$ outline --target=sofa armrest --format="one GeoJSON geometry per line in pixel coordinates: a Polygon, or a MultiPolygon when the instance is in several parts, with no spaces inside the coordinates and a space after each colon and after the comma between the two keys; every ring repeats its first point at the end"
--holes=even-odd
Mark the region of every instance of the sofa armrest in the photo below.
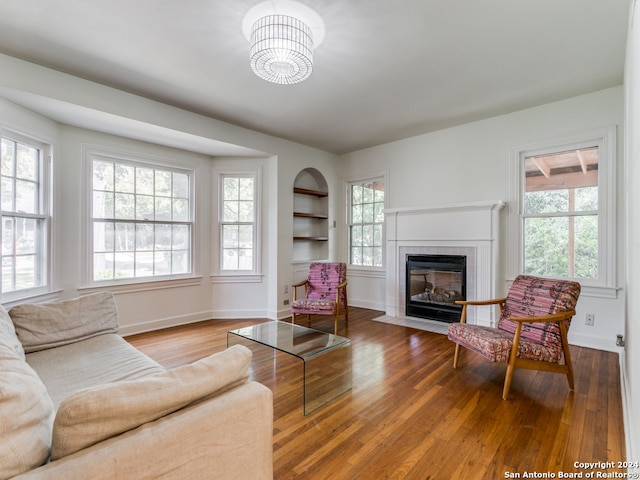
{"type": "Polygon", "coordinates": [[[96,480],[111,480],[115,478],[160,479],[176,478],[242,480],[246,479],[269,480],[273,478],[272,452],[273,416],[273,402],[272,393],[267,387],[255,382],[248,382],[214,397],[202,401],[112,438],[98,443],[24,474],[14,478],[21,480],[46,479],[85,480],[89,478],[96,480]]]}

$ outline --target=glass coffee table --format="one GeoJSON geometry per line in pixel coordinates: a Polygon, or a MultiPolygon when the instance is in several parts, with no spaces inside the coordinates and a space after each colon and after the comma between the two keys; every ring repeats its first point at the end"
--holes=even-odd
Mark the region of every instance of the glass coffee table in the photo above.
{"type": "Polygon", "coordinates": [[[227,335],[227,346],[238,344],[246,346],[252,350],[261,345],[293,356],[303,361],[303,408],[306,415],[351,389],[352,385],[352,362],[351,341],[347,338],[319,331],[282,321],[272,321],[229,331],[227,335]]]}

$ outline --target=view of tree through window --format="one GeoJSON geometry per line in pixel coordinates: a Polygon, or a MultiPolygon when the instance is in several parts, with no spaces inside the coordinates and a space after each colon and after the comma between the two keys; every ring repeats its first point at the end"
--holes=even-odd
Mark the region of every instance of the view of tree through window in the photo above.
{"type": "Polygon", "coordinates": [[[93,189],[93,281],[185,274],[191,272],[191,208],[190,175],[186,173],[133,164],[100,159],[93,161],[92,185],[93,189]]]}
{"type": "Polygon", "coordinates": [[[42,286],[46,283],[44,249],[44,244],[46,237],[45,223],[46,219],[43,196],[41,150],[28,144],[3,137],[1,141],[1,176],[2,244],[2,292],[9,292],[42,286]]]}
{"type": "Polygon", "coordinates": [[[525,158],[525,186],[523,216],[524,258],[524,273],[528,274],[557,277],[589,278],[593,279],[598,277],[598,172],[599,152],[597,147],[583,149],[525,158]]]}
{"type": "Polygon", "coordinates": [[[350,225],[349,229],[350,245],[350,261],[351,265],[372,266],[382,266],[384,211],[384,181],[379,180],[354,184],[350,185],[350,225]]]}

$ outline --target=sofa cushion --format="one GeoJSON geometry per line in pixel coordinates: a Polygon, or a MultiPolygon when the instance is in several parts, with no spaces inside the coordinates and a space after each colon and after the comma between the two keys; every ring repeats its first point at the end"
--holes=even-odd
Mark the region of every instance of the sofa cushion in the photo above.
{"type": "Polygon", "coordinates": [[[134,380],[167,370],[159,364],[131,345],[118,334],[104,334],[81,341],[58,347],[26,354],[26,359],[30,366],[35,370],[47,389],[56,409],[63,399],[75,391],[117,381],[134,380]]]}
{"type": "Polygon", "coordinates": [[[76,392],[67,397],[60,405],[54,423],[51,456],[52,461],[58,459],[176,411],[188,405],[227,390],[245,381],[248,377],[248,368],[251,358],[251,351],[243,346],[237,345],[191,364],[138,380],[112,383],[76,392]]]}
{"type": "Polygon", "coordinates": [[[14,325],[9,315],[3,306],[0,304],[0,337],[2,337],[2,342],[5,343],[17,353],[19,357],[23,360],[25,359],[25,353],[21,343],[16,334],[14,325]]]}
{"type": "Polygon", "coordinates": [[[0,479],[6,479],[40,466],[47,461],[51,439],[54,409],[45,387],[31,367],[8,344],[0,342],[0,466],[0,479]]]}
{"type": "Polygon", "coordinates": [[[105,333],[114,333],[118,331],[117,311],[113,295],[109,292],[101,292],[69,300],[46,304],[24,304],[13,307],[9,312],[15,326],[16,333],[22,344],[26,353],[42,350],[72,343],[105,333]]]}

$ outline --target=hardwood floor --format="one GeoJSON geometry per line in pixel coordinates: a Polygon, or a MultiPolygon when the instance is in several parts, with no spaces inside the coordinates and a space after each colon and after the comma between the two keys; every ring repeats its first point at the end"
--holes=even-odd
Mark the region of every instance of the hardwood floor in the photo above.
{"type": "MultiPolygon", "coordinates": [[[[343,328],[338,334],[351,338],[353,347],[353,390],[306,416],[302,413],[302,363],[280,352],[272,362],[262,362],[252,368],[251,377],[274,391],[274,479],[418,479],[423,480],[531,478],[536,474],[568,472],[626,472],[621,469],[582,469],[574,467],[574,462],[616,462],[625,460],[625,453],[618,356],[613,353],[571,346],[575,370],[576,390],[570,393],[565,375],[516,369],[508,401],[501,400],[505,365],[493,364],[470,352],[463,351],[458,370],[452,368],[453,344],[443,335],[372,321],[382,312],[350,307],[348,331],[343,328]]],[[[226,331],[267,320],[211,321],[128,337],[129,342],[168,368],[185,364],[226,348],[226,331]]],[[[319,317],[311,326],[317,330],[332,331],[333,322],[319,317]]]]}

